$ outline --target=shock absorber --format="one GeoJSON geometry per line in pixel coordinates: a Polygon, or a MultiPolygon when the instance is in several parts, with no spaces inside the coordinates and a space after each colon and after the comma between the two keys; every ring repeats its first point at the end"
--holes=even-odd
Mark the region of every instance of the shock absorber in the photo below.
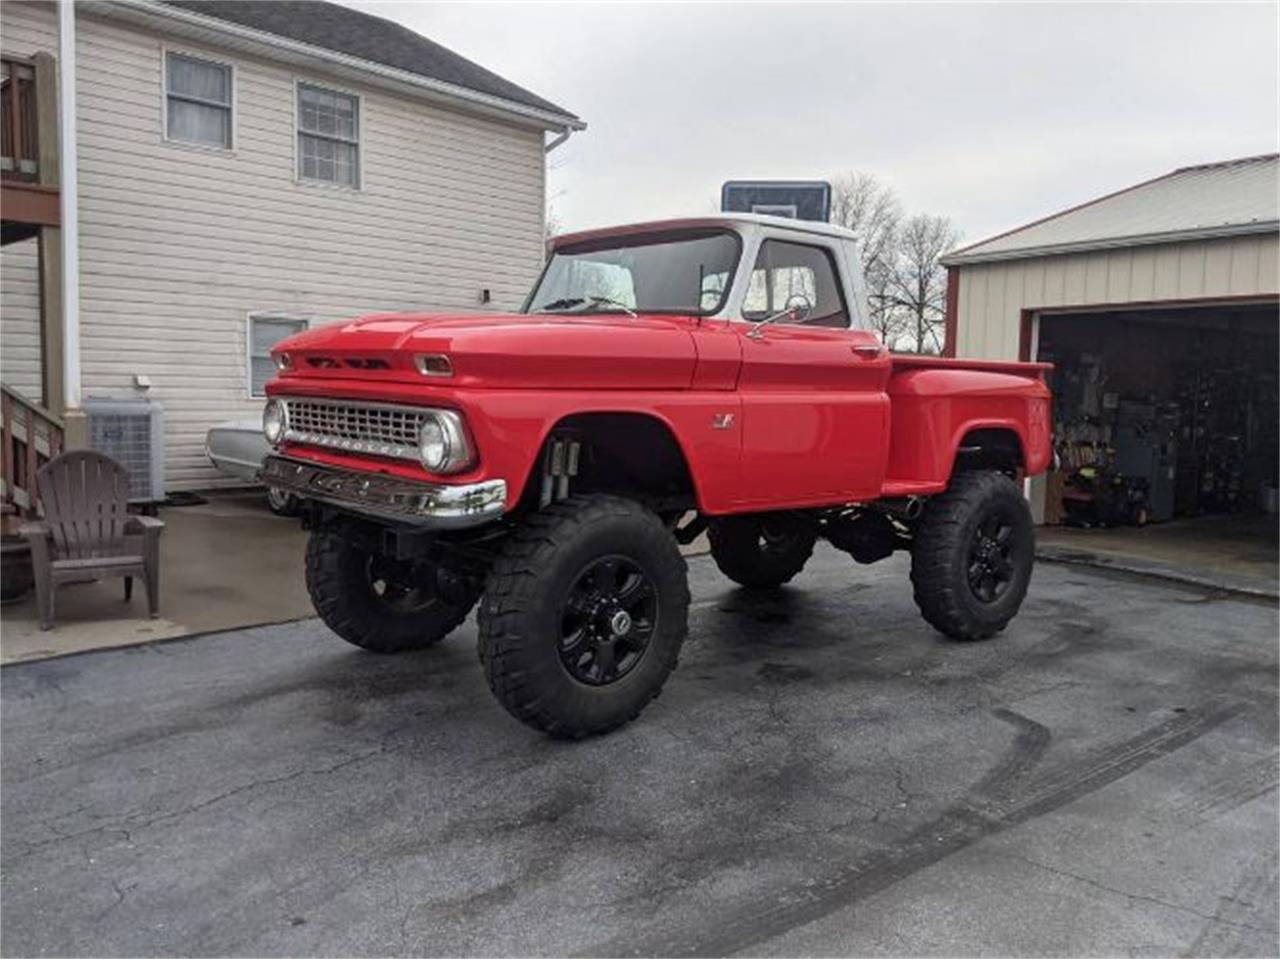
{"type": "Polygon", "coordinates": [[[565,500],[569,496],[570,479],[578,474],[580,458],[580,443],[576,440],[565,438],[553,437],[547,445],[544,457],[540,496],[540,507],[547,507],[550,503],[565,500]]]}

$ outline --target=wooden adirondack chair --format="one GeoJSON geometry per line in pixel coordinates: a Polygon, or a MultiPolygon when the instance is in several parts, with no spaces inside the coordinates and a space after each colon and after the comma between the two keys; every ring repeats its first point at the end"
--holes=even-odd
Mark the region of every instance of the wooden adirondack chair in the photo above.
{"type": "Polygon", "coordinates": [[[41,628],[47,630],[53,626],[55,592],[61,583],[98,576],[123,576],[125,601],[131,600],[133,576],[145,579],[150,617],[157,617],[159,592],[159,539],[165,525],[159,519],[127,513],[128,476],[123,466],[97,451],[77,450],[57,456],[42,467],[37,474],[37,488],[45,519],[24,524],[19,531],[30,542],[41,628]]]}

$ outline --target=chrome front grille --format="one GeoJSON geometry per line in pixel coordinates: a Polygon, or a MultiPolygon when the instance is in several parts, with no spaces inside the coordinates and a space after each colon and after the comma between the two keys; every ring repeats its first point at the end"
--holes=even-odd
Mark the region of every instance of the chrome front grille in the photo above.
{"type": "Polygon", "coordinates": [[[297,398],[285,398],[287,417],[286,441],[402,459],[417,460],[419,430],[426,415],[425,411],[409,407],[362,404],[348,402],[297,398]]]}

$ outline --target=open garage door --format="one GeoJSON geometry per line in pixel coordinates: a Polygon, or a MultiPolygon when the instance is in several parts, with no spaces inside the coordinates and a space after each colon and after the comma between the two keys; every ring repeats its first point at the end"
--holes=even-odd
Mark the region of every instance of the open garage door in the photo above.
{"type": "Polygon", "coordinates": [[[1253,303],[1230,302],[1038,315],[1034,330],[1037,358],[1054,363],[1055,440],[1062,467],[1043,482],[1044,522],[1051,527],[1041,539],[1098,554],[1131,555],[1154,563],[1275,583],[1277,559],[1276,499],[1280,458],[1280,306],[1273,300],[1253,303]]]}

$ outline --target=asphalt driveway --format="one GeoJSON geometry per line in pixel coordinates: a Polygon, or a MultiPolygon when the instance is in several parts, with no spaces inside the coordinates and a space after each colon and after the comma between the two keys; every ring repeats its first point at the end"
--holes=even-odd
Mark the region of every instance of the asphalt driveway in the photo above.
{"type": "Polygon", "coordinates": [[[383,659],[348,648],[313,621],[11,666],[0,672],[3,717],[0,861],[4,955],[816,954],[1273,956],[1277,955],[1277,616],[1273,603],[1041,564],[1022,615],[1000,640],[950,644],[926,627],[912,605],[903,557],[867,569],[827,549],[789,590],[756,599],[728,586],[706,558],[693,559],[692,639],[662,698],[623,732],[573,745],[550,741],[510,720],[489,696],[476,663],[470,624],[435,651],[383,659]]]}

